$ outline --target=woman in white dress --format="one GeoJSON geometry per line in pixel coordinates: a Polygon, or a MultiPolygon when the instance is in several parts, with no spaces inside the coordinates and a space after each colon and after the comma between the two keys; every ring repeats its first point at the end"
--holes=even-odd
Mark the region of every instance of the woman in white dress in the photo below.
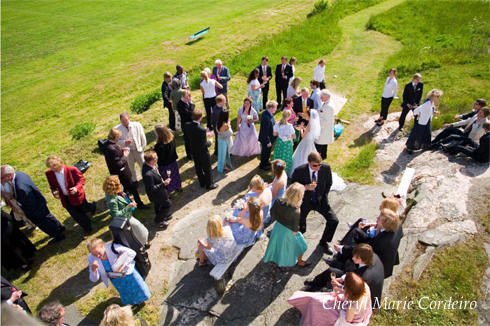
{"type": "Polygon", "coordinates": [[[303,118],[309,121],[308,125],[305,127],[303,123],[295,128],[299,130],[302,139],[298,146],[293,154],[293,159],[289,175],[291,177],[296,167],[307,163],[307,159],[308,155],[312,152],[317,151],[315,145],[315,141],[320,135],[321,130],[319,116],[318,112],[315,110],[309,110],[306,115],[303,115],[303,118]]]}

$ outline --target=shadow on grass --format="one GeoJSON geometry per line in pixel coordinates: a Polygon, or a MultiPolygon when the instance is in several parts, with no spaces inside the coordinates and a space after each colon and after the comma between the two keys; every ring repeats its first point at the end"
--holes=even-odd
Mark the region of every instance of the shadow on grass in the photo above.
{"type": "Polygon", "coordinates": [[[206,37],[202,36],[198,38],[187,42],[186,41],[185,45],[190,46],[199,42],[205,38],[206,37]]]}

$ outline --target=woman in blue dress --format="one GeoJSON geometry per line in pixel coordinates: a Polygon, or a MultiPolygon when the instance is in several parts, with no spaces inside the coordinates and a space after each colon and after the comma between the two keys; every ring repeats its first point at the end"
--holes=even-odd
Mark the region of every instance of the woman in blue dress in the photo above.
{"type": "Polygon", "coordinates": [[[284,197],[287,185],[287,175],[285,171],[286,164],[282,159],[277,159],[272,162],[272,170],[274,177],[274,179],[271,185],[272,199],[271,204],[271,208],[273,206],[277,198],[281,198],[284,197]]]}
{"type": "Polygon", "coordinates": [[[207,239],[202,238],[198,239],[198,249],[199,257],[198,266],[205,266],[207,260],[214,265],[221,263],[227,263],[231,261],[236,253],[237,247],[233,234],[229,226],[223,226],[222,217],[215,215],[208,220],[207,227],[207,239]]]}
{"type": "Polygon", "coordinates": [[[307,244],[302,234],[299,230],[300,208],[304,193],[304,186],[298,183],[294,183],[287,189],[285,197],[277,199],[271,210],[271,214],[276,221],[273,229],[270,238],[264,258],[264,262],[273,261],[280,267],[284,267],[296,265],[304,267],[308,265],[302,258],[307,249],[307,244]]]}
{"type": "Polygon", "coordinates": [[[234,237],[237,244],[243,244],[247,247],[254,244],[258,233],[262,228],[263,213],[261,208],[260,203],[257,197],[250,197],[245,208],[239,212],[236,219],[227,219],[232,231],[234,237]]]}
{"type": "Polygon", "coordinates": [[[93,282],[97,282],[100,278],[108,288],[108,280],[110,280],[120,295],[122,304],[125,305],[131,304],[132,305],[142,303],[150,298],[151,296],[148,286],[143,279],[136,268],[134,259],[136,252],[131,249],[118,244],[104,244],[102,240],[98,238],[94,238],[89,241],[87,248],[90,253],[88,257],[89,267],[89,279],[93,282]],[[123,273],[118,275],[113,273],[123,273]]]}
{"type": "Polygon", "coordinates": [[[218,154],[217,171],[222,174],[224,170],[231,171],[232,168],[230,156],[230,152],[233,145],[233,132],[229,118],[230,110],[224,110],[219,113],[218,120],[216,126],[218,134],[218,154]]]}

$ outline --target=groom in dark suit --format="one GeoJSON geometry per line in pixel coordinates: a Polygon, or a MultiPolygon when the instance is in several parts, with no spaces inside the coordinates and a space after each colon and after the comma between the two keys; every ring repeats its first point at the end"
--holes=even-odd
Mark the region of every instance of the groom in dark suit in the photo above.
{"type": "Polygon", "coordinates": [[[269,57],[266,56],[262,57],[262,62],[263,63],[255,68],[259,70],[259,76],[258,78],[261,84],[264,84],[264,88],[262,88],[262,92],[263,108],[266,108],[266,105],[268,101],[268,97],[269,87],[270,83],[269,82],[272,78],[272,70],[270,66],[268,64],[268,58],[269,57]]]}
{"type": "Polygon", "coordinates": [[[193,113],[193,122],[187,122],[184,127],[190,141],[191,151],[194,161],[196,171],[199,181],[201,187],[206,187],[208,190],[218,188],[217,184],[213,183],[212,178],[211,161],[208,149],[211,145],[211,142],[207,141],[206,130],[200,123],[202,119],[202,111],[196,108],[193,113]]]}
{"type": "Polygon", "coordinates": [[[406,117],[409,111],[420,105],[421,98],[423,93],[423,84],[421,81],[422,76],[417,72],[413,77],[412,82],[406,84],[403,93],[402,112],[399,119],[399,129],[401,130],[404,125],[406,117]]]}
{"type": "Polygon", "coordinates": [[[270,166],[269,160],[272,148],[276,138],[273,134],[273,128],[275,123],[274,114],[277,109],[277,103],[274,101],[269,101],[266,106],[266,110],[262,113],[259,134],[258,139],[261,144],[261,150],[260,163],[259,168],[263,170],[270,170],[270,166]]]}
{"type": "Polygon", "coordinates": [[[275,76],[276,90],[277,97],[278,107],[281,107],[281,93],[284,100],[287,94],[287,89],[289,85],[289,81],[292,76],[293,78],[293,71],[291,66],[287,62],[287,56],[283,56],[281,59],[281,63],[276,66],[275,76]]]}
{"type": "Polygon", "coordinates": [[[306,220],[307,216],[311,210],[317,211],[325,218],[327,223],[322,236],[319,242],[319,246],[323,247],[327,254],[334,254],[327,242],[331,242],[339,221],[328,203],[328,194],[332,185],[332,173],[329,165],[322,162],[321,155],[317,152],[311,152],[308,156],[308,163],[300,166],[294,170],[292,178],[292,183],[297,182],[305,186],[305,192],[301,208],[299,228],[302,233],[306,233],[306,220]]]}

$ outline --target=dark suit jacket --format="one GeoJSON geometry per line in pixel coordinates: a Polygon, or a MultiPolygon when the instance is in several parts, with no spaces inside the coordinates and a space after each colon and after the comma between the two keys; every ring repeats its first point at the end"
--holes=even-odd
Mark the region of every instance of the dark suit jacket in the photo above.
{"type": "Polygon", "coordinates": [[[465,120],[470,118],[477,114],[479,110],[474,110],[465,114],[461,115],[459,119],[461,120],[465,120]]]}
{"type": "Polygon", "coordinates": [[[376,253],[373,253],[373,265],[360,267],[356,273],[360,276],[367,282],[370,287],[372,304],[374,305],[375,301],[375,298],[378,298],[378,302],[380,302],[383,288],[384,278],[384,267],[382,262],[376,253]]]}
{"type": "MultiPolygon", "coordinates": [[[[272,78],[272,70],[270,66],[268,64],[266,67],[266,75],[264,76],[268,77],[269,80],[266,85],[265,83],[264,89],[268,89],[269,87],[270,81],[272,78]]],[[[259,75],[258,79],[261,84],[263,84],[264,83],[262,79],[262,78],[264,75],[262,68],[262,65],[260,65],[255,68],[258,69],[259,69],[259,75]]]]}
{"type": "MultiPolygon", "coordinates": [[[[216,80],[224,87],[222,89],[218,89],[218,93],[227,93],[227,84],[230,79],[231,79],[229,70],[226,66],[222,65],[222,67],[220,71],[219,77],[221,77],[221,79],[220,80],[216,80]]],[[[217,71],[218,71],[216,66],[214,66],[212,72],[212,74],[218,77],[217,71]]]]}
{"type": "MultiPolygon", "coordinates": [[[[308,123],[308,120],[306,120],[299,116],[298,114],[303,112],[303,100],[301,96],[299,96],[294,99],[293,100],[293,109],[299,119],[296,124],[304,123],[305,127],[308,123]]],[[[306,103],[307,108],[313,109],[314,107],[314,102],[311,98],[307,98],[306,103]]]]}
{"type": "Polygon", "coordinates": [[[177,110],[181,118],[181,125],[185,125],[188,122],[192,122],[192,115],[195,108],[195,104],[191,103],[188,103],[188,106],[182,99],[178,101],[177,106],[177,110]]]}
{"type": "Polygon", "coordinates": [[[45,198],[33,182],[29,175],[25,174],[26,173],[15,171],[15,177],[14,182],[16,199],[20,203],[25,214],[27,218],[31,219],[31,217],[40,216],[49,214],[49,210],[46,206],[47,202],[45,198]]]}
{"type": "Polygon", "coordinates": [[[265,110],[262,114],[260,127],[258,139],[262,144],[265,144],[274,143],[276,138],[273,134],[273,128],[275,123],[274,116],[267,110],[265,110]]]}
{"type": "MultiPolygon", "coordinates": [[[[373,248],[373,252],[377,254],[382,262],[384,267],[384,277],[387,278],[391,276],[393,270],[393,266],[399,264],[398,248],[400,241],[403,236],[403,230],[401,225],[395,232],[383,232],[379,234],[373,238],[369,238],[365,243],[369,244],[373,248]]],[[[352,251],[355,246],[346,246],[348,245],[342,247],[342,256],[350,258],[352,257],[352,251]]]]}
{"type": "Polygon", "coordinates": [[[412,82],[406,84],[404,89],[403,96],[403,100],[402,107],[407,108],[406,104],[416,105],[420,105],[421,98],[423,93],[423,83],[421,82],[417,83],[415,91],[412,82]]]}
{"type": "MultiPolygon", "coordinates": [[[[19,289],[6,279],[2,276],[1,277],[1,300],[2,304],[5,301],[9,300],[12,294],[12,292],[14,292],[11,288],[16,289],[14,290],[19,290],[19,289]]],[[[13,303],[18,305],[20,306],[26,311],[31,314],[31,311],[26,303],[23,298],[23,297],[27,296],[27,293],[22,292],[21,298],[14,302],[13,303]]]]}
{"type": "MultiPolygon", "coordinates": [[[[67,195],[71,205],[76,206],[81,205],[85,200],[84,186],[85,182],[83,175],[78,168],[71,166],[64,166],[64,171],[65,185],[68,195],[67,195]],[[69,189],[73,187],[76,187],[78,191],[76,194],[70,194],[69,189]]],[[[58,190],[63,207],[66,207],[66,202],[65,197],[60,186],[56,177],[55,172],[50,169],[45,172],[51,191],[58,190]]]]}
{"type": "Polygon", "coordinates": [[[289,84],[289,80],[293,77],[293,71],[291,65],[287,64],[286,65],[284,70],[284,74],[287,78],[283,78],[282,73],[282,64],[278,64],[276,67],[275,76],[276,87],[278,87],[282,89],[287,89],[287,88],[289,84]]]}
{"type": "Polygon", "coordinates": [[[490,132],[488,132],[480,138],[479,143],[480,143],[478,147],[474,150],[475,159],[480,162],[484,163],[489,162],[490,156],[490,132]]]}
{"type": "Polygon", "coordinates": [[[207,155],[209,157],[208,147],[211,146],[211,143],[207,141],[206,133],[206,129],[199,123],[193,122],[186,123],[184,127],[187,134],[189,138],[191,147],[191,151],[193,155],[198,157],[207,155]]]}
{"type": "Polygon", "coordinates": [[[132,178],[131,171],[130,171],[126,156],[124,156],[123,152],[119,145],[109,140],[104,152],[106,163],[108,167],[109,171],[111,175],[118,175],[122,179],[128,180],[132,178]]]}
{"type": "MultiPolygon", "coordinates": [[[[322,163],[322,164],[317,174],[317,181],[316,194],[318,203],[328,203],[328,194],[332,185],[332,175],[330,167],[328,164],[322,163]]],[[[303,185],[307,185],[311,183],[311,177],[308,163],[296,168],[293,173],[292,179],[292,183],[297,182],[303,185]]],[[[313,191],[306,190],[303,199],[303,204],[309,205],[313,191]]]]}
{"type": "Polygon", "coordinates": [[[216,130],[216,125],[218,121],[220,113],[224,110],[224,107],[223,107],[216,105],[215,105],[212,110],[211,119],[211,123],[214,129],[215,128],[216,130]]]}
{"type": "Polygon", "coordinates": [[[149,199],[151,202],[160,204],[166,206],[172,206],[170,201],[166,190],[166,186],[162,177],[158,171],[154,169],[148,164],[144,163],[142,169],[143,180],[145,185],[145,189],[149,199]]]}
{"type": "Polygon", "coordinates": [[[172,108],[171,107],[170,98],[170,94],[172,90],[172,88],[170,84],[165,81],[164,80],[161,87],[163,102],[164,100],[164,107],[172,108]]]}

